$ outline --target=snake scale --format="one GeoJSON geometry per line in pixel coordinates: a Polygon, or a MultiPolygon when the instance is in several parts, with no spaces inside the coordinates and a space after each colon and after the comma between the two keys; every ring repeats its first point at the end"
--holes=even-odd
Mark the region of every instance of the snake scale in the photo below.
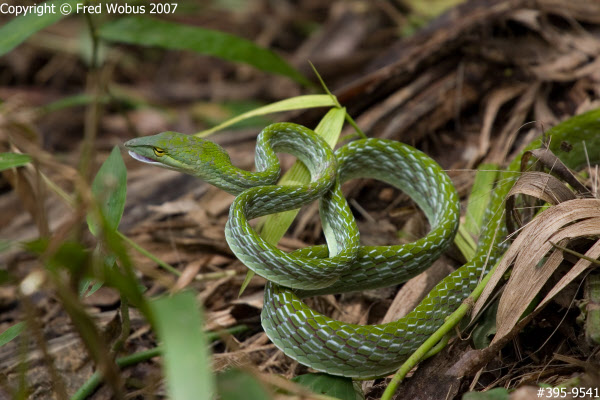
{"type": "MultiPolygon", "coordinates": [[[[517,156],[499,178],[486,214],[476,253],[473,259],[442,280],[412,312],[398,321],[376,325],[355,325],[333,320],[309,308],[301,299],[314,295],[337,293],[391,286],[407,280],[424,270],[448,248],[457,230],[460,208],[457,193],[450,179],[437,163],[420,151],[400,142],[373,138],[353,141],[333,152],[322,138],[309,129],[290,123],[277,123],[267,127],[258,135],[256,149],[256,172],[248,172],[234,166],[225,150],[215,143],[192,136],[171,132],[130,140],[125,145],[131,156],[140,161],[193,175],[236,196],[231,206],[225,232],[228,243],[235,255],[249,268],[268,280],[261,317],[263,328],[273,343],[290,357],[319,371],[355,378],[382,376],[395,371],[469,294],[504,252],[506,229],[502,210],[504,198],[518,176],[521,155],[517,156]],[[387,246],[360,246],[356,223],[340,188],[341,183],[354,178],[373,178],[384,181],[408,194],[427,216],[431,229],[426,236],[408,244],[387,246]],[[286,253],[264,241],[248,222],[260,216],[298,208],[315,200],[319,200],[320,214],[327,245],[315,246],[286,253]],[[276,152],[290,153],[302,161],[312,174],[310,183],[298,186],[276,186],[280,171],[276,152]]],[[[550,148],[571,168],[590,162],[600,161],[600,110],[595,110],[561,123],[545,134],[550,148]],[[565,141],[572,147],[569,152],[562,151],[565,141]]],[[[528,145],[526,150],[541,147],[541,138],[528,145]]]]}

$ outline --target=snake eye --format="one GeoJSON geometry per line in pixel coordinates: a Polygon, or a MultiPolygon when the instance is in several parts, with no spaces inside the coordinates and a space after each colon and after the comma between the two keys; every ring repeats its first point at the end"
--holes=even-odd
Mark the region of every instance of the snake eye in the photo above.
{"type": "Polygon", "coordinates": [[[153,147],[153,151],[156,156],[158,157],[162,157],[165,153],[165,151],[163,149],[155,147],[153,147]]]}

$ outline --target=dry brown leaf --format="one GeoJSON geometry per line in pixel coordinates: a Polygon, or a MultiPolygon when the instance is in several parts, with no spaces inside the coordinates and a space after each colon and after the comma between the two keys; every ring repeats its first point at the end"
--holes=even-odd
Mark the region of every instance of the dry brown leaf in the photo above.
{"type": "Polygon", "coordinates": [[[231,304],[238,305],[246,305],[255,308],[260,311],[263,307],[264,301],[264,296],[263,292],[256,292],[249,295],[245,295],[242,297],[231,301],[231,304]]]}
{"type": "MultiPolygon", "coordinates": [[[[591,262],[585,259],[580,259],[569,271],[548,293],[536,308],[536,310],[543,308],[553,297],[571,282],[580,274],[591,265],[591,262]]],[[[585,253],[585,256],[594,259],[598,259],[600,256],[600,239],[585,253]]]]}
{"type": "Polygon", "coordinates": [[[490,140],[493,124],[500,109],[504,104],[512,100],[523,93],[526,89],[528,85],[514,85],[512,86],[500,88],[491,93],[487,99],[483,124],[481,131],[478,155],[477,159],[488,153],[490,147],[490,140]]]}
{"type": "Polygon", "coordinates": [[[503,160],[507,159],[510,149],[514,147],[514,144],[518,134],[526,122],[529,111],[535,102],[536,97],[541,87],[541,82],[533,82],[528,84],[526,89],[518,98],[515,105],[511,107],[508,117],[506,122],[500,131],[498,142],[503,145],[497,146],[492,146],[487,159],[492,162],[499,163],[503,160]]]}
{"type": "Polygon", "coordinates": [[[494,273],[476,304],[473,311],[473,315],[477,315],[506,271],[513,263],[530,269],[536,266],[540,259],[549,251],[552,246],[548,241],[561,228],[574,221],[594,218],[600,215],[600,199],[577,199],[561,203],[546,210],[526,226],[507,251],[494,273]]]}
{"type": "MultiPolygon", "coordinates": [[[[543,243],[533,242],[528,246],[521,248],[521,252],[517,257],[511,276],[500,299],[497,316],[497,331],[494,341],[498,340],[510,332],[528,306],[563,260],[562,252],[556,249],[541,267],[537,266],[552,248],[552,243],[571,238],[600,235],[600,217],[588,218],[572,224],[572,222],[580,218],[576,215],[571,218],[565,218],[559,214],[555,214],[552,219],[563,223],[563,226],[570,224],[557,232],[547,230],[542,226],[538,237],[544,238],[543,243]]],[[[522,235],[535,235],[535,230],[522,231],[522,235]]],[[[577,199],[568,203],[578,203],[577,199]]]]}
{"type": "MultiPolygon", "coordinates": [[[[577,198],[561,181],[551,175],[541,172],[532,171],[522,174],[513,186],[507,195],[505,206],[506,207],[507,223],[508,232],[511,233],[515,231],[514,220],[518,226],[524,225],[519,213],[515,206],[515,195],[522,194],[531,196],[542,200],[550,204],[555,205],[565,201],[577,198]]],[[[535,209],[529,207],[527,210],[530,218],[535,209]]]]}
{"type": "Polygon", "coordinates": [[[546,148],[539,148],[524,153],[521,160],[521,169],[522,171],[526,170],[529,160],[532,156],[536,157],[540,163],[573,187],[578,193],[586,197],[591,197],[589,190],[580,182],[566,165],[550,150],[546,148]]]}
{"type": "Polygon", "coordinates": [[[149,205],[148,208],[154,215],[155,213],[157,219],[180,214],[188,214],[192,212],[196,212],[200,207],[197,202],[189,199],[182,199],[180,200],[170,201],[163,203],[159,205],[149,205]]]}
{"type": "Polygon", "coordinates": [[[193,261],[186,265],[186,266],[171,290],[175,292],[182,290],[190,284],[194,279],[200,270],[207,262],[210,256],[206,255],[197,260],[193,261]]]}

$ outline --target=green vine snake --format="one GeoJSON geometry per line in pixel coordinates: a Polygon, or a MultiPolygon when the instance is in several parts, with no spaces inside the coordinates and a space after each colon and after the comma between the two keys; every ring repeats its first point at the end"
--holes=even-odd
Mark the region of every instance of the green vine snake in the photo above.
{"type": "MultiPolygon", "coordinates": [[[[398,321],[376,325],[355,325],[334,320],[309,308],[301,299],[313,295],[346,292],[394,285],[405,281],[425,269],[448,248],[457,230],[460,208],[457,194],[451,181],[437,163],[420,151],[399,142],[381,139],[362,139],[351,142],[334,153],[322,138],[307,128],[289,123],[277,123],[267,127],[258,135],[255,156],[256,172],[248,172],[234,166],[225,150],[215,143],[192,136],[171,132],[130,140],[125,145],[131,156],[140,161],[193,175],[236,196],[231,206],[225,233],[230,248],[245,265],[268,280],[261,317],[263,328],[273,343],[290,357],[319,371],[355,378],[382,376],[394,372],[469,294],[502,255],[507,245],[504,239],[506,231],[502,209],[504,198],[518,176],[521,155],[517,156],[497,182],[485,219],[476,254],[470,261],[442,280],[412,312],[398,321]],[[404,245],[382,246],[360,246],[357,225],[340,188],[341,183],[353,178],[375,178],[386,182],[408,194],[423,211],[432,229],[425,237],[404,245]],[[315,200],[319,200],[320,214],[327,245],[315,246],[286,253],[269,244],[256,233],[248,221],[260,216],[298,208],[315,200]],[[290,153],[302,161],[312,174],[310,183],[298,186],[276,186],[280,171],[276,152],[290,153]]],[[[595,110],[563,122],[547,132],[546,138],[550,148],[570,167],[577,167],[588,161],[600,161],[600,110],[595,110]],[[568,153],[560,149],[564,141],[573,147],[568,153]]],[[[539,139],[530,144],[527,149],[541,147],[539,139]]]]}

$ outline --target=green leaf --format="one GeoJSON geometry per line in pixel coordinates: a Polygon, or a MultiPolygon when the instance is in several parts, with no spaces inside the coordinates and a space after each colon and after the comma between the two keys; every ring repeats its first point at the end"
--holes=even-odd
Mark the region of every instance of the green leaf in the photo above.
{"type": "Polygon", "coordinates": [[[207,343],[202,328],[202,320],[201,311],[192,292],[187,291],[178,293],[170,297],[162,297],[151,302],[150,306],[154,316],[157,334],[162,343],[163,355],[163,368],[166,378],[169,397],[178,400],[193,400],[214,399],[215,385],[211,371],[211,365],[207,343]]]}
{"type": "Polygon", "coordinates": [[[1,269],[0,270],[0,285],[12,282],[14,279],[14,278],[7,270],[1,269]]]}
{"type": "Polygon", "coordinates": [[[495,388],[485,392],[472,392],[466,393],[462,396],[462,400],[508,400],[510,396],[508,390],[504,388],[495,388]]]}
{"type": "MultiPolygon", "coordinates": [[[[115,146],[110,155],[100,168],[92,184],[92,192],[99,205],[101,212],[105,219],[105,228],[109,230],[115,231],[119,224],[124,210],[126,197],[126,186],[127,172],[119,148],[115,146]]],[[[88,214],[87,221],[90,232],[97,237],[101,226],[92,213],[88,214]]]]}
{"type": "Polygon", "coordinates": [[[499,169],[498,164],[482,164],[478,167],[467,205],[465,221],[464,225],[468,232],[472,235],[478,236],[482,227],[484,216],[492,195],[494,183],[497,177],[499,169]]]}
{"type": "Polygon", "coordinates": [[[477,244],[474,238],[478,236],[484,223],[484,218],[486,210],[491,199],[491,195],[493,191],[494,183],[498,174],[498,166],[495,164],[481,164],[478,168],[468,201],[465,222],[459,226],[458,232],[455,238],[455,243],[467,261],[470,261],[475,255],[477,244]]]}
{"type": "Polygon", "coordinates": [[[7,169],[19,167],[27,164],[31,161],[31,157],[25,154],[13,153],[0,153],[0,172],[7,169]]]}
{"type": "Polygon", "coordinates": [[[482,349],[488,347],[494,334],[496,333],[496,316],[498,308],[498,301],[494,301],[490,307],[485,312],[482,317],[478,319],[477,326],[473,330],[473,342],[476,349],[482,349]]]}
{"type": "Polygon", "coordinates": [[[8,328],[0,334],[0,347],[8,343],[20,335],[24,330],[26,326],[25,322],[20,322],[8,328]]]}
{"type": "Polygon", "coordinates": [[[90,254],[86,246],[78,242],[70,241],[63,241],[56,251],[52,253],[51,257],[48,260],[48,266],[51,268],[63,267],[75,272],[86,268],[89,264],[90,254]]]}
{"type": "Polygon", "coordinates": [[[454,242],[457,247],[466,260],[469,261],[474,257],[477,248],[477,244],[473,237],[466,229],[464,224],[460,224],[457,234],[454,239],[454,242]]]}
{"type": "Polygon", "coordinates": [[[236,400],[241,399],[264,400],[270,400],[272,397],[265,388],[251,373],[235,368],[231,368],[224,372],[217,374],[217,388],[220,400],[236,400]]]}
{"type": "Polygon", "coordinates": [[[275,53],[259,46],[248,40],[227,33],[186,25],[143,17],[125,17],[105,24],[98,31],[100,37],[106,40],[146,46],[156,46],[168,49],[193,51],[231,61],[245,63],[267,72],[283,75],[291,78],[303,84],[308,84],[308,80],[275,53]]]}
{"type": "MultiPolygon", "coordinates": [[[[252,111],[264,105],[264,103],[260,103],[256,101],[228,101],[220,104],[212,102],[198,102],[193,105],[191,109],[191,114],[193,118],[200,121],[209,126],[214,126],[222,123],[241,114],[252,111]]],[[[257,116],[245,119],[235,124],[235,129],[252,128],[259,129],[276,121],[272,119],[264,116],[257,116]]]]}
{"type": "MultiPolygon", "coordinates": [[[[47,10],[40,15],[36,13],[29,13],[25,15],[18,16],[9,21],[0,28],[0,56],[9,52],[32,35],[40,30],[53,24],[64,17],[61,7],[66,7],[70,6],[73,11],[79,1],[73,0],[53,0],[36,5],[41,12],[41,7],[47,10]]],[[[16,2],[12,5],[18,5],[27,6],[31,3],[16,2]]]]}
{"type": "MultiPolygon", "coordinates": [[[[95,97],[86,93],[83,93],[64,97],[49,103],[39,108],[45,112],[49,113],[63,109],[72,107],[83,106],[91,103],[95,101],[95,97]]],[[[105,104],[108,102],[108,96],[103,96],[98,99],[98,103],[105,104]]]]}
{"type": "Polygon", "coordinates": [[[324,107],[337,107],[336,98],[325,94],[319,95],[306,95],[294,97],[270,104],[239,115],[212,128],[195,134],[195,136],[202,137],[208,136],[215,132],[223,129],[244,120],[252,117],[293,110],[324,107]]]}
{"type": "MultiPolygon", "coordinates": [[[[60,268],[65,268],[71,271],[79,271],[84,269],[89,265],[90,255],[87,247],[80,243],[75,241],[65,240],[53,251],[45,259],[45,265],[48,269],[53,270],[60,268]]],[[[48,250],[49,240],[46,238],[40,238],[24,243],[24,249],[40,256],[48,250]]]]}
{"type": "Polygon", "coordinates": [[[103,286],[103,282],[99,282],[95,279],[90,277],[84,277],[79,283],[79,288],[78,292],[80,297],[88,297],[90,296],[103,286]]]}
{"type": "Polygon", "coordinates": [[[292,381],[296,382],[310,389],[314,392],[318,394],[330,396],[342,400],[357,400],[364,399],[363,395],[355,389],[352,379],[343,377],[335,376],[323,373],[311,373],[294,377],[292,381]]]}

